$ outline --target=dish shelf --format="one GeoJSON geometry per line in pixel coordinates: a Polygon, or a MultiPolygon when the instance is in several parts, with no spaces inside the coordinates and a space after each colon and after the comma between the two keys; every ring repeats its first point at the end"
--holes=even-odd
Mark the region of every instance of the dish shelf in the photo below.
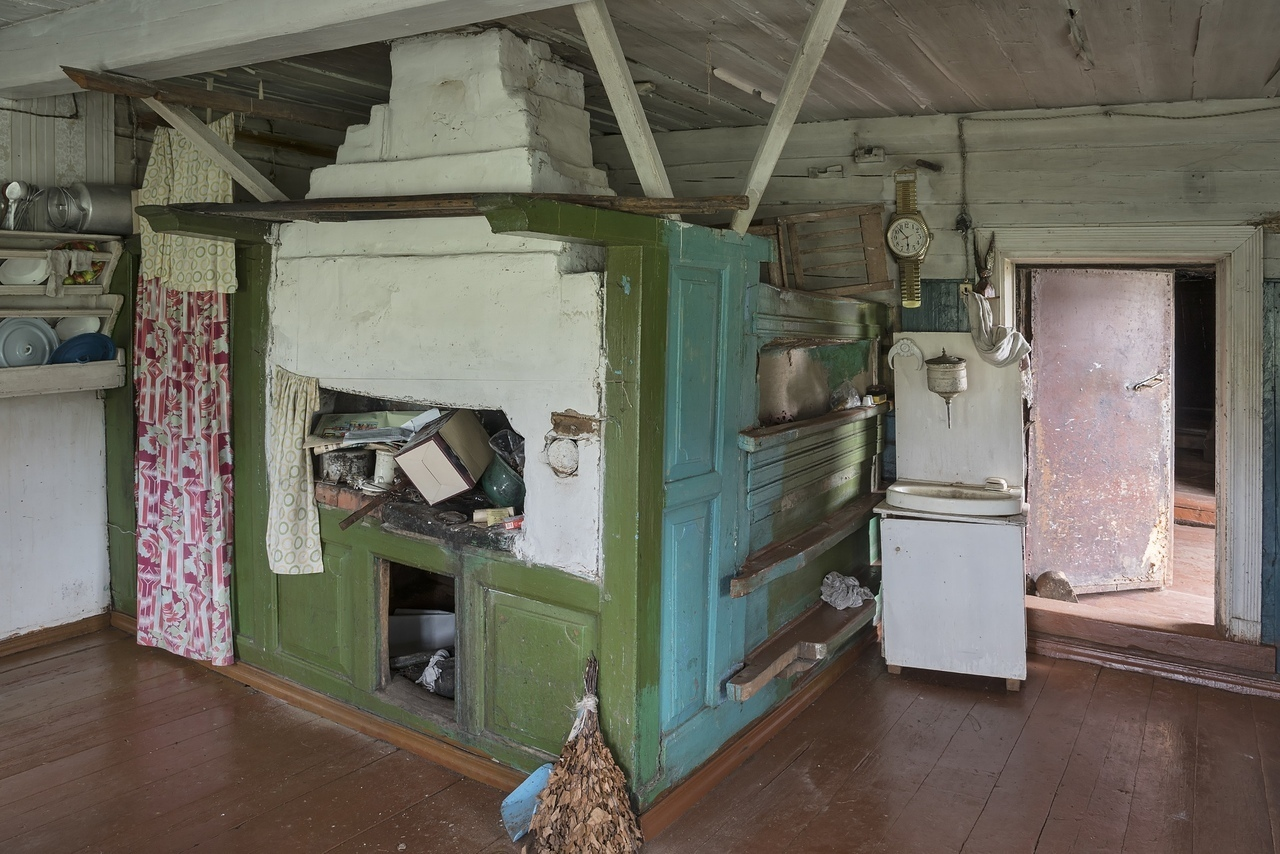
{"type": "Polygon", "coordinates": [[[118,353],[114,360],[72,364],[52,364],[26,367],[0,368],[0,398],[111,389],[125,386],[127,377],[123,353],[118,353]]]}

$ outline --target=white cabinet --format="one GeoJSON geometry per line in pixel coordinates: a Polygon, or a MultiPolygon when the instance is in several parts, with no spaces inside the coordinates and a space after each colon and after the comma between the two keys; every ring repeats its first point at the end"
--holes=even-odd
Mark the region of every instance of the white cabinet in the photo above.
{"type": "Polygon", "coordinates": [[[910,667],[1019,680],[1026,678],[1026,628],[1024,594],[1022,517],[973,517],[974,520],[915,518],[887,515],[882,520],[883,639],[885,660],[891,668],[910,667]]]}

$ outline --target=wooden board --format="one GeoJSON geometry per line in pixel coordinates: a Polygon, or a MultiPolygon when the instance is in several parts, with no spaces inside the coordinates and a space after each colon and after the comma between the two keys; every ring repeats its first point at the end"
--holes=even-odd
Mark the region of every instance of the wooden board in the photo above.
{"type": "Polygon", "coordinates": [[[884,493],[873,492],[859,498],[797,535],[752,553],[730,581],[730,595],[734,597],[744,596],[776,580],[801,569],[862,526],[874,516],[873,508],[883,500],[884,493]]]}
{"type": "Polygon", "coordinates": [[[863,628],[869,625],[875,613],[875,603],[872,599],[856,607],[839,611],[820,601],[749,654],[744,661],[742,669],[727,682],[726,689],[729,698],[740,703],[749,699],[773,679],[781,676],[794,663],[800,660],[816,662],[826,658],[829,654],[863,628]]]}
{"type": "Polygon", "coordinates": [[[830,296],[847,296],[891,288],[895,284],[889,275],[884,240],[884,206],[879,204],[840,208],[777,217],[777,225],[781,240],[782,270],[786,287],[820,293],[830,296]]]}

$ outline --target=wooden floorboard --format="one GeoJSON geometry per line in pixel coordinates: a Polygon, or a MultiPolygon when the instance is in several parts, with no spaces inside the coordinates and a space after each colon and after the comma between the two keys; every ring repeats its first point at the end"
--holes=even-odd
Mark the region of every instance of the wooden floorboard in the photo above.
{"type": "MultiPolygon", "coordinates": [[[[897,854],[1120,852],[1127,854],[1226,854],[1275,851],[1280,829],[1280,700],[1249,696],[1076,661],[1031,657],[1022,692],[1007,693],[1001,681],[915,671],[889,676],[875,648],[869,646],[825,693],[644,849],[648,852],[786,852],[891,852],[897,854]]],[[[7,656],[0,664],[0,703],[13,730],[0,728],[0,851],[93,854],[147,852],[515,852],[498,819],[503,793],[424,759],[162,652],[120,642],[116,632],[7,656]],[[78,679],[88,692],[78,698],[70,685],[78,679]]]]}

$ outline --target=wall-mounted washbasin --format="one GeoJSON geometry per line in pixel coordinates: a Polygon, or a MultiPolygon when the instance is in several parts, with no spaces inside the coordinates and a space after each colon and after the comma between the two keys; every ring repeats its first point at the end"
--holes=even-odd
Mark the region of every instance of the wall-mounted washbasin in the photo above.
{"type": "Polygon", "coordinates": [[[1021,513],[1023,506],[1023,491],[1021,487],[1010,487],[994,479],[986,484],[950,484],[922,481],[899,480],[888,487],[885,500],[888,505],[899,509],[968,516],[1006,516],[1021,513]]]}

